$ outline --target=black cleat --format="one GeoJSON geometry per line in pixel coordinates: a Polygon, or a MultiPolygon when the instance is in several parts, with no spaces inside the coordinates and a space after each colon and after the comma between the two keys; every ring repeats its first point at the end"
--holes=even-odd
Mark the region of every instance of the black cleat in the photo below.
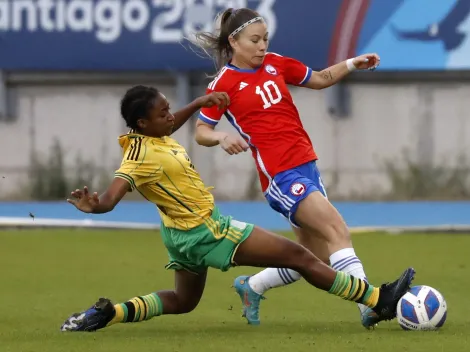
{"type": "Polygon", "coordinates": [[[372,309],[378,316],[378,321],[388,320],[392,320],[396,317],[397,305],[400,299],[410,288],[411,283],[414,278],[415,272],[414,268],[407,268],[397,280],[392,283],[384,284],[380,287],[380,294],[378,302],[376,306],[372,309]]]}
{"type": "Polygon", "coordinates": [[[87,331],[89,332],[104,328],[115,316],[115,311],[114,306],[109,299],[101,298],[91,308],[81,313],[76,313],[67,319],[61,327],[61,331],[87,331]]]}

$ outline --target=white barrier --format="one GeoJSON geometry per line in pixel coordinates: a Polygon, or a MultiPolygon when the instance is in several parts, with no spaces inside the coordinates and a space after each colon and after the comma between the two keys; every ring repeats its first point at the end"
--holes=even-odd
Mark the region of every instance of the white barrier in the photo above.
{"type": "MultiPolygon", "coordinates": [[[[99,221],[88,219],[78,220],[56,219],[16,217],[0,217],[0,229],[11,228],[9,229],[32,228],[85,228],[108,229],[121,229],[144,230],[159,230],[161,225],[157,224],[145,223],[105,221],[99,221]]],[[[447,225],[423,226],[388,226],[366,227],[350,227],[351,233],[360,233],[383,232],[391,234],[414,233],[412,232],[427,233],[470,233],[470,225],[456,225],[451,224],[447,225]]]]}
{"type": "Polygon", "coordinates": [[[112,229],[123,229],[146,230],[157,230],[161,228],[159,224],[123,222],[99,221],[89,219],[79,220],[55,219],[36,218],[14,217],[0,217],[0,228],[79,228],[89,228],[112,229]]]}
{"type": "Polygon", "coordinates": [[[419,226],[388,226],[366,227],[351,227],[350,230],[351,233],[363,233],[380,232],[384,232],[390,234],[399,235],[405,233],[465,233],[470,234],[470,225],[462,225],[450,224],[448,225],[419,226]]]}

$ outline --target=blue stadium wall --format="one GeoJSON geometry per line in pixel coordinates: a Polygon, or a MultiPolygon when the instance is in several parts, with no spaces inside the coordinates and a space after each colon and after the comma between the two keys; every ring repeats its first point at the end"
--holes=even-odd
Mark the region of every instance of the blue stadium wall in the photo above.
{"type": "MultiPolygon", "coordinates": [[[[470,226],[470,202],[340,202],[334,202],[350,227],[390,228],[399,227],[431,227],[442,226],[449,230],[449,226],[470,226]]],[[[122,202],[111,212],[106,214],[94,215],[83,214],[70,205],[64,202],[6,202],[0,203],[0,223],[3,218],[23,218],[33,224],[35,220],[28,216],[31,212],[37,219],[81,220],[88,219],[100,221],[123,222],[139,224],[159,224],[160,220],[156,207],[148,202],[122,202]]],[[[251,222],[268,229],[279,231],[290,229],[289,224],[283,217],[275,212],[265,202],[220,202],[218,204],[222,212],[242,221],[251,222]]]]}

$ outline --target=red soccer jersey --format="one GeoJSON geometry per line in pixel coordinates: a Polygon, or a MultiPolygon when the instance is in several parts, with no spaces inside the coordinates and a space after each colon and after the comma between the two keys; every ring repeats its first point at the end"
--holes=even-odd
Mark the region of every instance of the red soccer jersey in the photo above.
{"type": "Polygon", "coordinates": [[[279,173],[317,159],[310,139],[301,122],[298,110],[295,106],[287,85],[302,85],[308,81],[312,73],[311,69],[295,59],[285,57],[272,53],[267,53],[263,63],[258,69],[239,69],[229,64],[222,68],[217,76],[208,86],[207,93],[214,91],[228,93],[231,102],[227,110],[222,111],[215,107],[202,109],[199,118],[208,124],[217,125],[223,114],[249,144],[258,169],[262,190],[266,190],[274,176],[279,173]]]}

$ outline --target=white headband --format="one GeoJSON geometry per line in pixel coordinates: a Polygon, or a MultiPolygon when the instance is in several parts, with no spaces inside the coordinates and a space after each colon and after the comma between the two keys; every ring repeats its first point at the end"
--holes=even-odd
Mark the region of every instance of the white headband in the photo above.
{"type": "Polygon", "coordinates": [[[246,22],[232,32],[229,36],[229,37],[233,37],[245,28],[251,24],[258,21],[264,21],[262,17],[256,17],[246,22]]]}

